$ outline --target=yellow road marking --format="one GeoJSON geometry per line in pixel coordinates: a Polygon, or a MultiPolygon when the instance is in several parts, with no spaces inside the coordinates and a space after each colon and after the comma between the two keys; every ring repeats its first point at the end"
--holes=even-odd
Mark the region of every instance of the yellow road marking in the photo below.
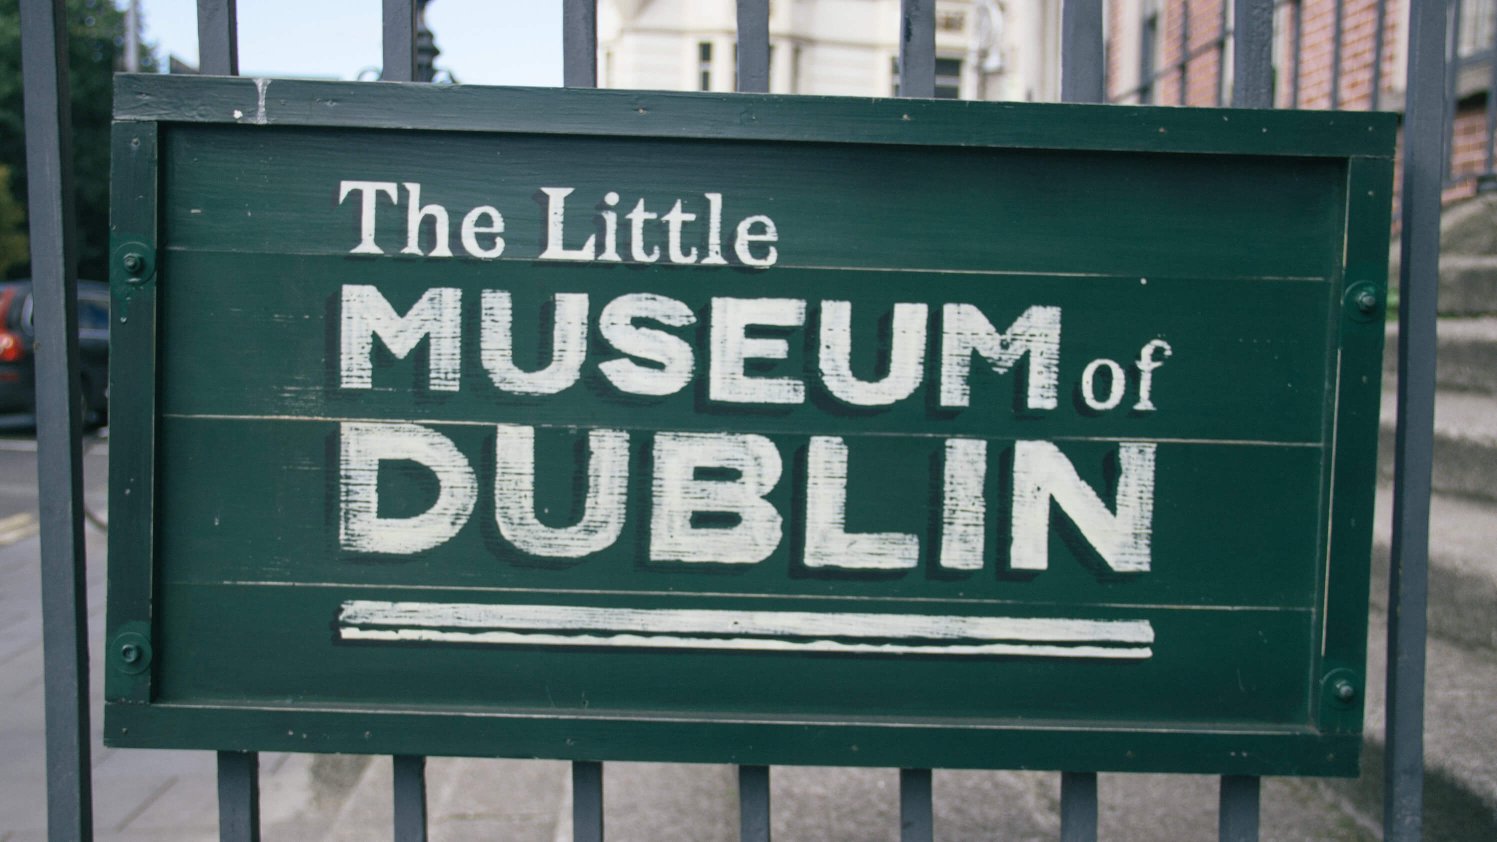
{"type": "Polygon", "coordinates": [[[0,519],[0,546],[6,546],[33,536],[39,532],[39,523],[35,514],[28,512],[23,512],[18,514],[0,519]]]}

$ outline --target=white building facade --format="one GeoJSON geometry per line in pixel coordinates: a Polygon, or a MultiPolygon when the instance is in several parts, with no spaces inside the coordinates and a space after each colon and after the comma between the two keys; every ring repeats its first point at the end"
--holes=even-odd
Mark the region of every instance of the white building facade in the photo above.
{"type": "MultiPolygon", "coordinates": [[[[598,75],[600,87],[730,92],[736,87],[736,0],[600,0],[598,7],[598,75]]],[[[939,0],[936,9],[936,96],[944,98],[1052,101],[1059,98],[1060,0],[939,0]]],[[[770,92],[884,97],[898,94],[900,0],[770,0],[770,92]]]]}

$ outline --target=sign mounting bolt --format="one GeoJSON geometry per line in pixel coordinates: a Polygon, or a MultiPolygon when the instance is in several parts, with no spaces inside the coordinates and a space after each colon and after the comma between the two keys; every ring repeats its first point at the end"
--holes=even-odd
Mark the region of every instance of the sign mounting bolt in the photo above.
{"type": "Polygon", "coordinates": [[[1344,679],[1336,681],[1332,689],[1338,701],[1345,703],[1351,702],[1356,696],[1356,688],[1350,681],[1344,679]]]}
{"type": "Polygon", "coordinates": [[[114,638],[114,666],[122,672],[133,675],[142,673],[150,667],[153,655],[151,645],[145,635],[137,632],[123,632],[114,638]]]}
{"type": "Polygon", "coordinates": [[[131,284],[144,284],[153,276],[155,269],[155,260],[154,249],[144,242],[137,240],[132,240],[118,244],[112,252],[111,261],[122,270],[126,281],[131,284]]]}
{"type": "Polygon", "coordinates": [[[1363,282],[1352,285],[1346,290],[1343,301],[1352,319],[1359,322],[1368,323],[1372,322],[1379,316],[1383,303],[1383,296],[1381,290],[1372,283],[1363,282]]]}

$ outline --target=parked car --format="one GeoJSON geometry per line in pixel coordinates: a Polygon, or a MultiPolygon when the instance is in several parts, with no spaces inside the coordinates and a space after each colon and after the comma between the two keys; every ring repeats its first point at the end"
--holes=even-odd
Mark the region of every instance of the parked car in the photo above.
{"type": "MultiPolygon", "coordinates": [[[[0,282],[0,414],[35,414],[35,368],[32,282],[28,280],[0,282]]],[[[85,424],[102,424],[107,415],[108,347],[110,318],[108,285],[97,281],[79,280],[77,313],[81,388],[85,424]]]]}

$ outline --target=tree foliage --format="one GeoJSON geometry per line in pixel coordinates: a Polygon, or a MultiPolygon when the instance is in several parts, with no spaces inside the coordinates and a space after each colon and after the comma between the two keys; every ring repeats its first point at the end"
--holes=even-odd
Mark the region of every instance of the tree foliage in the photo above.
{"type": "MultiPolygon", "coordinates": [[[[112,106],[112,73],[122,65],[125,29],[124,14],[108,0],[65,0],[68,28],[74,188],[77,226],[78,268],[80,277],[105,278],[107,274],[110,125],[112,106]]],[[[0,166],[11,170],[11,195],[24,204],[26,193],[25,144],[21,69],[19,0],[0,0],[0,166]]],[[[8,278],[22,276],[29,271],[28,261],[0,268],[8,278]]],[[[154,59],[146,49],[141,50],[142,71],[154,69],[154,59]]]]}
{"type": "Polygon", "coordinates": [[[28,241],[26,233],[24,205],[13,197],[10,187],[10,172],[8,167],[0,165],[0,277],[4,277],[10,267],[25,264],[28,259],[28,241]]]}

